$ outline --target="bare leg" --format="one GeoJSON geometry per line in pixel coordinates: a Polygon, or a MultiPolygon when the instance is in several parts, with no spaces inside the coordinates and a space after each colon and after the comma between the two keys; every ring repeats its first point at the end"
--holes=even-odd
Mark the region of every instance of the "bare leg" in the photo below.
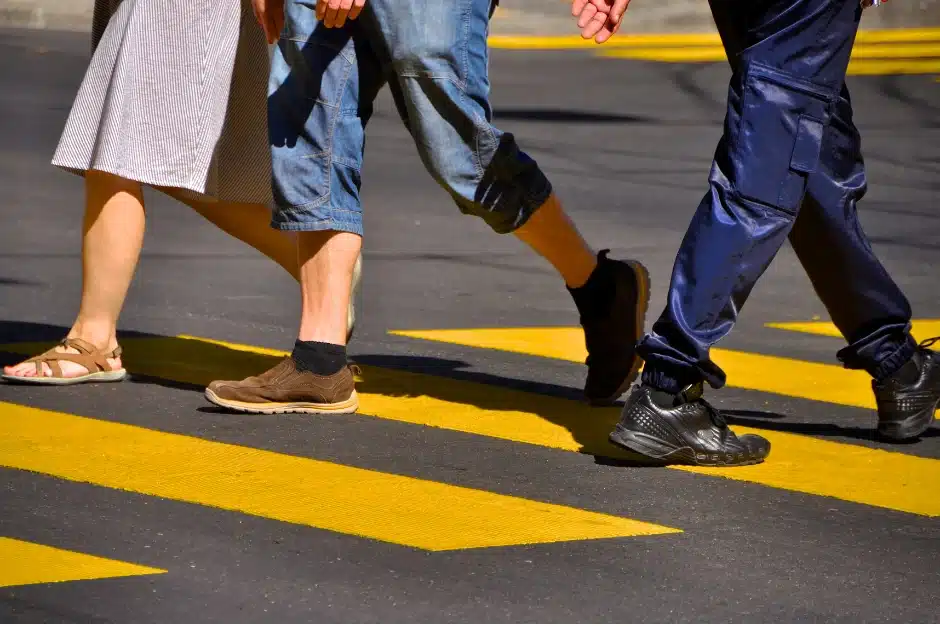
{"type": "MultiPolygon", "coordinates": [[[[300,280],[298,260],[298,234],[289,232],[276,230],[270,227],[270,209],[261,204],[246,204],[208,201],[195,199],[174,189],[160,189],[169,195],[188,205],[224,232],[254,248],[277,263],[295,279],[300,280]]],[[[346,343],[351,336],[355,325],[355,315],[354,300],[347,294],[349,301],[346,338],[342,343],[346,343]]],[[[361,256],[357,251],[352,286],[353,294],[359,289],[361,276],[361,256]]],[[[314,244],[307,245],[316,245],[316,233],[312,233],[314,244]]]]}
{"type": "MultiPolygon", "coordinates": [[[[82,339],[105,351],[110,351],[117,347],[116,325],[140,255],[145,228],[145,213],[141,189],[138,183],[101,172],[89,171],[86,176],[86,207],[84,219],[82,252],[83,274],[82,298],[78,316],[67,337],[82,339]]],[[[85,368],[75,363],[59,361],[63,376],[67,378],[87,373],[85,368]]],[[[20,365],[4,368],[4,373],[17,376],[35,375],[35,366],[31,364],[20,365]]],[[[112,368],[121,368],[120,359],[108,359],[112,368]]],[[[49,365],[43,365],[46,375],[52,374],[49,365]]]]}
{"type": "Polygon", "coordinates": [[[354,271],[361,248],[361,237],[352,233],[328,231],[318,232],[304,232],[298,234],[298,257],[300,269],[302,301],[302,310],[299,337],[300,341],[311,341],[342,345],[347,344],[347,318],[354,271]]]}
{"type": "Polygon", "coordinates": [[[176,189],[160,188],[161,191],[187,205],[224,232],[254,248],[277,263],[295,279],[299,279],[297,257],[296,235],[270,228],[270,211],[265,205],[209,201],[197,199],[176,189]]]}
{"type": "Polygon", "coordinates": [[[549,198],[530,218],[525,225],[515,231],[515,235],[553,265],[564,279],[568,287],[576,288],[584,285],[597,265],[597,258],[564,211],[556,197],[553,193],[549,198]]]}

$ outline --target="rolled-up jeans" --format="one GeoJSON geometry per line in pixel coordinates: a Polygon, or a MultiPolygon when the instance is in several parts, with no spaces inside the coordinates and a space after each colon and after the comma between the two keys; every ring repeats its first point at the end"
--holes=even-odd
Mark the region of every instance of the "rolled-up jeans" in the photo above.
{"type": "Polygon", "coordinates": [[[369,0],[360,16],[340,28],[328,29],[315,18],[315,0],[287,0],[286,24],[273,58],[269,94],[269,129],[272,148],[274,205],[272,227],[282,230],[363,232],[360,192],[366,129],[377,93],[388,84],[399,114],[414,141],[420,159],[435,181],[450,195],[462,213],[481,217],[496,233],[510,233],[520,227],[551,196],[551,185],[534,160],[518,148],[514,137],[493,126],[489,92],[487,40],[493,0],[369,0]]]}

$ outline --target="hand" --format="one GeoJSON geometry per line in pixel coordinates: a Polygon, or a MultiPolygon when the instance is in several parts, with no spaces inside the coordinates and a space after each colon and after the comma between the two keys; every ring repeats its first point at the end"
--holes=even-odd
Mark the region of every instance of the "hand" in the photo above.
{"type": "Polygon", "coordinates": [[[340,28],[345,24],[347,19],[352,20],[356,19],[361,12],[365,4],[366,0],[318,0],[316,11],[316,18],[328,28],[340,28]]]}
{"type": "Polygon", "coordinates": [[[599,44],[606,42],[614,34],[619,30],[630,0],[572,0],[572,15],[578,18],[578,27],[581,31],[581,36],[585,39],[594,39],[599,44]]]}
{"type": "Polygon", "coordinates": [[[279,39],[285,22],[284,13],[284,0],[252,0],[253,9],[257,20],[265,32],[268,44],[275,44],[279,39]]]}

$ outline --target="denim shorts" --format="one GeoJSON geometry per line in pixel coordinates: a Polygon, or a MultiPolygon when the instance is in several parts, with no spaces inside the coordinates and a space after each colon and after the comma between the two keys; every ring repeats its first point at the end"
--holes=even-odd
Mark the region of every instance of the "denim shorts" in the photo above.
{"type": "Polygon", "coordinates": [[[286,0],[286,26],[273,57],[269,93],[269,129],[272,148],[274,207],[272,227],[282,230],[305,231],[331,230],[363,234],[360,194],[365,132],[378,91],[388,83],[402,121],[414,140],[422,162],[435,181],[450,194],[462,213],[480,217],[497,233],[509,233],[523,225],[551,194],[551,185],[534,160],[518,148],[514,137],[493,127],[489,95],[487,40],[493,0],[369,0],[361,16],[338,29],[328,29],[315,18],[316,0],[286,0]]]}

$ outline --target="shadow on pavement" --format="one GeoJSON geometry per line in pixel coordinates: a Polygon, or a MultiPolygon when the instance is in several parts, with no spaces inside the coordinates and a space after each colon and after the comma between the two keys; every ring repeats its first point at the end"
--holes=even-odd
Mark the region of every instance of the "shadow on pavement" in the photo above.
{"type": "MultiPolygon", "coordinates": [[[[607,437],[619,417],[620,407],[593,408],[580,401],[580,390],[482,373],[465,371],[469,363],[420,355],[354,355],[353,360],[363,367],[363,377],[357,387],[363,399],[363,414],[369,414],[369,407],[386,398],[415,398],[424,396],[456,405],[468,405],[487,411],[505,413],[505,419],[512,420],[512,411],[534,414],[569,431],[582,453],[595,455],[596,463],[618,465],[649,465],[608,443],[607,437]]],[[[213,379],[238,380],[261,373],[274,366],[282,357],[276,354],[263,354],[193,339],[129,332],[121,332],[125,365],[131,373],[133,382],[201,392],[213,379]]],[[[0,359],[6,364],[47,349],[66,334],[66,328],[34,323],[0,321],[0,359]],[[8,344],[24,344],[12,349],[8,344]]],[[[761,411],[727,410],[729,421],[733,424],[814,436],[847,437],[871,441],[874,433],[870,429],[830,424],[779,422],[783,415],[761,411]]],[[[939,436],[940,432],[933,430],[927,436],[939,436]]]]}
{"type": "Polygon", "coordinates": [[[656,121],[651,118],[640,116],[612,113],[604,113],[573,110],[550,109],[502,108],[494,111],[494,119],[499,120],[562,123],[593,123],[648,124],[656,121]]]}
{"type": "Polygon", "coordinates": [[[41,286],[43,283],[32,281],[10,278],[0,277],[0,286],[5,287],[12,287],[25,286],[30,287],[41,286]]]}

